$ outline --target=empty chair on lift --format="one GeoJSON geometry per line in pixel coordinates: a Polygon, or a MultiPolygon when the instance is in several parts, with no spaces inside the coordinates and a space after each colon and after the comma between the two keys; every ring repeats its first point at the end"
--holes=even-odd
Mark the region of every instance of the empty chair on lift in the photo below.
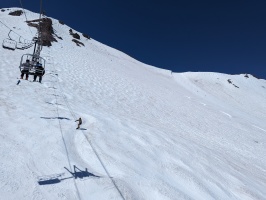
{"type": "Polygon", "coordinates": [[[2,47],[6,49],[15,50],[16,49],[16,45],[17,45],[16,41],[14,41],[10,39],[4,39],[2,45],[2,47]]]}
{"type": "Polygon", "coordinates": [[[8,38],[4,39],[2,45],[2,47],[7,49],[14,50],[16,49],[17,43],[17,42],[10,38],[12,37],[10,35],[12,31],[11,29],[8,34],[8,38]]]}

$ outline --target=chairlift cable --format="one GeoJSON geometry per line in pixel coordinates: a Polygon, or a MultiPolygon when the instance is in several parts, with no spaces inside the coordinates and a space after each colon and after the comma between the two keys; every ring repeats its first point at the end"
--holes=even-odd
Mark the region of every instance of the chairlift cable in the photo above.
{"type": "Polygon", "coordinates": [[[41,20],[42,8],[42,0],[40,0],[40,17],[39,17],[41,20]]]}
{"type": "MultiPolygon", "coordinates": [[[[27,22],[28,20],[28,19],[24,8],[22,4],[22,0],[18,0],[20,1],[21,8],[23,9],[24,15],[26,19],[27,22]]],[[[32,31],[31,30],[29,26],[28,27],[31,33],[32,37],[33,37],[32,31]]]]}
{"type": "MultiPolygon", "coordinates": [[[[110,174],[102,160],[99,154],[96,149],[92,143],[86,135],[83,130],[81,130],[83,135],[90,145],[94,153],[98,159],[104,170],[108,177],[111,181],[114,186],[119,194],[121,198],[121,199],[125,200],[125,198],[116,183],[112,176],[110,174]]],[[[73,119],[77,119],[77,118],[70,105],[64,93],[63,94],[63,90],[59,81],[58,76],[56,76],[57,78],[57,83],[59,87],[61,95],[62,95],[68,109],[73,118],[73,119]]],[[[53,66],[55,71],[56,71],[54,64],[53,66]]]]}
{"type": "MultiPolygon", "coordinates": [[[[72,172],[72,168],[71,165],[68,151],[66,143],[64,137],[62,129],[62,127],[59,117],[60,115],[59,114],[58,103],[56,90],[54,89],[56,101],[56,110],[59,124],[59,128],[60,128],[61,135],[64,145],[66,152],[67,157],[69,166],[69,168],[72,172]]],[[[79,190],[76,183],[76,181],[74,178],[74,185],[77,192],[78,199],[81,200],[81,198],[79,190]]]]}
{"type": "MultiPolygon", "coordinates": [[[[61,135],[64,145],[65,149],[68,162],[69,168],[72,172],[71,162],[70,161],[69,153],[66,142],[65,141],[62,128],[61,122],[59,118],[60,117],[59,112],[57,94],[55,87],[54,88],[54,92],[56,103],[56,111],[58,119],[59,126],[61,135]]],[[[80,192],[77,185],[75,178],[73,180],[77,195],[79,200],[81,200],[81,197],[80,192]]],[[[52,62],[52,64],[51,64],[54,68],[55,70],[55,67],[52,62]]],[[[57,78],[53,77],[56,79],[56,83],[58,81],[57,78]]]]}
{"type": "Polygon", "coordinates": [[[36,43],[37,44],[37,48],[36,48],[34,48],[34,53],[33,53],[34,55],[39,57],[42,50],[42,46],[43,48],[42,43],[43,45],[42,36],[42,32],[41,23],[42,15],[41,17],[42,13],[42,0],[40,0],[40,13],[39,17],[38,30],[38,34],[37,41],[35,43],[35,47],[36,47],[36,43]]]}
{"type": "Polygon", "coordinates": [[[2,24],[11,31],[15,33],[17,35],[28,41],[32,41],[27,39],[26,39],[22,36],[14,31],[14,30],[10,28],[5,24],[1,21],[0,22],[2,24]]]}
{"type": "Polygon", "coordinates": [[[13,29],[10,28],[5,24],[1,21],[0,22],[1,23],[6,27],[11,30],[13,29]]]}

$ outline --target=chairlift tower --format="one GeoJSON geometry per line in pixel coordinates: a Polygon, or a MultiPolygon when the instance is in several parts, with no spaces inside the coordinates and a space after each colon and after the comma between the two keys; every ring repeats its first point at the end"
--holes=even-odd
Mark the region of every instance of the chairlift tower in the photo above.
{"type": "Polygon", "coordinates": [[[42,25],[41,21],[42,23],[41,10],[40,13],[38,28],[38,38],[35,39],[35,45],[33,55],[37,57],[37,58],[41,56],[40,55],[42,48],[42,43],[43,45],[42,38],[42,30],[41,23],[42,25]],[[37,44],[37,49],[36,47],[37,44]]]}
{"type": "Polygon", "coordinates": [[[26,54],[22,55],[20,65],[20,71],[21,71],[25,70],[25,67],[23,65],[28,59],[30,62],[29,66],[27,66],[27,73],[31,75],[40,74],[44,74],[45,68],[45,59],[40,56],[41,51],[43,46],[42,33],[42,25],[45,23],[42,23],[42,0],[40,2],[40,13],[38,27],[38,33],[37,37],[34,38],[35,44],[33,54],[26,54]],[[42,65],[42,69],[38,69],[38,65],[42,65]],[[36,67],[37,65],[37,69],[36,67]]]}

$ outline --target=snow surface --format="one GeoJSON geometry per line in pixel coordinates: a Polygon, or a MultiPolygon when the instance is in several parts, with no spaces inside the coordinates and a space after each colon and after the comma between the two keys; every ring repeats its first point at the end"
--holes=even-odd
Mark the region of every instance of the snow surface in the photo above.
{"type": "MultiPolygon", "coordinates": [[[[207,199],[266,199],[266,81],[257,79],[252,76],[222,74],[218,73],[202,73],[198,72],[176,73],[146,65],[119,51],[93,40],[86,39],[78,32],[85,47],[77,47],[69,33],[70,27],[61,24],[53,18],[53,26],[57,35],[63,38],[49,48],[43,47],[42,56],[47,59],[46,72],[41,83],[22,80],[20,84],[16,86],[17,78],[21,75],[18,68],[21,54],[32,53],[33,48],[14,51],[0,48],[0,156],[0,199],[8,200],[75,199],[125,199],[130,200],[207,199]],[[77,131],[75,121],[80,116],[83,120],[82,129],[77,131]],[[67,170],[73,172],[76,165],[76,179],[67,170]],[[234,83],[229,85],[228,78],[234,83]]],[[[0,20],[29,41],[37,30],[27,26],[23,15],[18,17],[8,15],[9,11],[17,8],[12,8],[8,11],[0,12],[0,20]]],[[[0,41],[6,39],[9,30],[0,23],[0,41]]],[[[38,15],[27,10],[27,18],[38,19],[38,15]]]]}

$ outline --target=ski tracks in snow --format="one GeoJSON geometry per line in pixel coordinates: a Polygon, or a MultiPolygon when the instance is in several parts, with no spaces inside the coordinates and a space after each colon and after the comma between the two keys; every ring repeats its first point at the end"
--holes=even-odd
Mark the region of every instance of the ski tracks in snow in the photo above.
{"type": "MultiPolygon", "coordinates": [[[[194,99],[189,96],[185,96],[186,98],[190,100],[195,102],[196,104],[196,102],[206,107],[207,109],[207,104],[199,101],[194,100],[194,99]]],[[[231,116],[229,113],[219,110],[219,112],[225,115],[230,118],[232,118],[232,114],[231,116]]]]}
{"type": "Polygon", "coordinates": [[[229,117],[230,118],[231,118],[233,117],[229,114],[223,111],[220,111],[221,113],[229,117]]]}
{"type": "MultiPolygon", "coordinates": [[[[77,165],[83,169],[87,169],[94,174],[98,176],[100,174],[94,169],[99,169],[103,168],[99,165],[99,162],[95,156],[90,146],[88,146],[88,142],[81,132],[84,130],[76,130],[75,127],[69,125],[65,122],[62,128],[62,136],[65,143],[66,152],[69,160],[69,167],[72,172],[72,165],[77,165]],[[92,167],[88,167],[90,162],[92,167]],[[67,124],[68,128],[65,127],[67,124]],[[96,166],[95,163],[98,163],[96,166]]],[[[108,186],[111,190],[106,190],[101,192],[101,196],[107,199],[110,198],[107,196],[116,196],[114,192],[115,192],[113,187],[110,182],[111,180],[105,176],[105,171],[101,172],[100,177],[95,179],[93,176],[89,178],[81,180],[74,180],[75,186],[78,193],[79,199],[83,199],[87,196],[86,193],[95,193],[96,196],[102,187],[108,186]],[[97,192],[94,191],[95,187],[97,187],[97,192]],[[101,185],[99,189],[99,181],[101,185]],[[83,189],[86,188],[86,190],[83,189]]],[[[56,100],[56,105],[59,113],[66,113],[72,117],[68,117],[74,121],[73,117],[76,118],[71,106],[66,98],[70,95],[65,95],[60,84],[60,80],[57,74],[51,74],[57,84],[51,87],[47,85],[45,87],[52,89],[54,89],[55,95],[56,95],[54,99],[59,99],[56,96],[59,96],[64,105],[60,105],[60,110],[58,110],[60,103],[56,100]]],[[[50,104],[55,104],[54,100],[50,104]]],[[[54,69],[55,73],[56,71],[55,67],[54,69]]]]}
{"type": "Polygon", "coordinates": [[[266,130],[259,127],[255,125],[251,125],[254,127],[264,132],[266,132],[266,130]]]}

